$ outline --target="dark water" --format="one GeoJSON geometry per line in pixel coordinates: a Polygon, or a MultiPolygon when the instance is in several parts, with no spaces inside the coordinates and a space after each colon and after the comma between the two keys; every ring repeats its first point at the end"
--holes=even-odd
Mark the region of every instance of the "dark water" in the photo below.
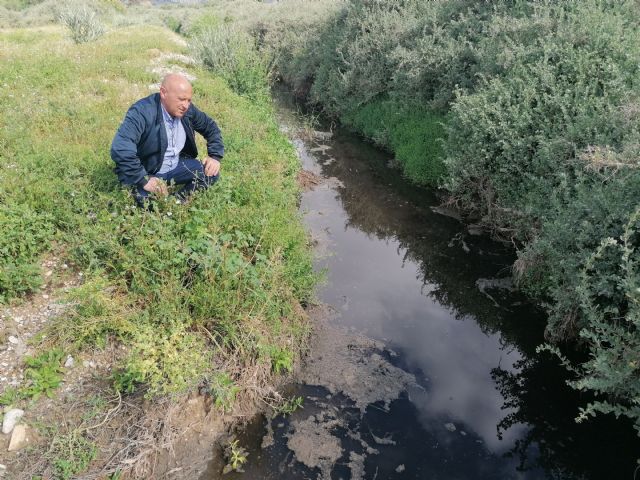
{"type": "MultiPolygon", "coordinates": [[[[321,386],[293,385],[287,394],[304,396],[304,407],[288,417],[269,419],[275,444],[264,449],[260,446],[267,427],[265,419],[256,419],[238,438],[250,452],[244,474],[230,473],[224,478],[277,479],[323,479],[320,469],[309,469],[296,460],[286,443],[293,423],[330,409],[342,422],[333,433],[340,437],[344,455],[331,470],[331,479],[633,479],[640,444],[629,423],[604,416],[578,425],[574,420],[579,408],[591,398],[566,387],[567,375],[554,359],[534,353],[536,346],[543,342],[544,314],[511,291],[490,287],[509,277],[513,254],[511,249],[471,233],[459,221],[431,211],[439,202],[432,193],[411,187],[393,170],[387,167],[390,157],[347,133],[337,132],[330,141],[294,141],[305,169],[338,180],[303,194],[301,205],[306,224],[319,244],[318,269],[326,269],[327,281],[319,290],[319,299],[337,309],[341,325],[385,343],[396,354],[388,358],[395,365],[413,374],[427,395],[413,396],[407,391],[394,401],[388,411],[373,403],[362,416],[347,397],[331,395],[321,386]],[[356,472],[348,464],[352,454],[364,456],[362,471],[356,472]],[[369,444],[377,453],[366,452],[369,444]]],[[[213,464],[203,478],[218,478],[222,465],[213,464]]],[[[282,122],[291,125],[290,107],[282,106],[282,122]]]]}

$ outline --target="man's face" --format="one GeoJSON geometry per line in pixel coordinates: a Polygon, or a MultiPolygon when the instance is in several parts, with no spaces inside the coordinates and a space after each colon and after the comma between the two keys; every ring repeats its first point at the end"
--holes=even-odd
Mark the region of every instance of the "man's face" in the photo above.
{"type": "Polygon", "coordinates": [[[167,112],[173,117],[182,118],[190,106],[192,97],[192,89],[190,84],[186,82],[172,82],[167,85],[160,88],[161,101],[167,112]]]}

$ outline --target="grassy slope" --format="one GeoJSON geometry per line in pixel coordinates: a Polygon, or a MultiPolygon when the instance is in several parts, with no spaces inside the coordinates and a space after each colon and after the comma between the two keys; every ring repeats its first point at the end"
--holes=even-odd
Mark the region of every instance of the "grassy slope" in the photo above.
{"type": "Polygon", "coordinates": [[[58,27],[0,32],[0,207],[0,295],[7,299],[32,290],[40,281],[39,263],[44,255],[55,254],[85,273],[86,282],[70,296],[79,303],[67,316],[57,319],[44,348],[61,347],[70,352],[118,340],[127,350],[114,381],[125,392],[144,386],[150,394],[185,391],[206,380],[215,396],[230,404],[243,382],[243,373],[250,365],[266,372],[290,368],[307,327],[294,305],[310,296],[313,280],[305,235],[297,218],[295,173],[299,165],[290,145],[276,127],[269,105],[253,105],[230,92],[223,82],[200,70],[196,70],[194,102],[219,122],[227,148],[221,181],[211,190],[196,197],[187,207],[164,202],[157,213],[147,213],[131,208],[131,198],[117,186],[108,151],[114,133],[130,103],[150,92],[149,86],[159,79],[149,72],[151,61],[163,52],[185,53],[175,37],[165,29],[136,27],[114,30],[93,44],[74,45],[58,27]]]}

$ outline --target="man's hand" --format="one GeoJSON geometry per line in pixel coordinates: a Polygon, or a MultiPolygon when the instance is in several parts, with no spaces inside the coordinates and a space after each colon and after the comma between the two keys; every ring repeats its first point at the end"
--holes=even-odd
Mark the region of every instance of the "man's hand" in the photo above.
{"type": "Polygon", "coordinates": [[[218,175],[221,166],[220,161],[208,156],[203,159],[204,172],[206,176],[213,176],[218,175]]]}
{"type": "Polygon", "coordinates": [[[151,177],[148,182],[144,185],[143,189],[149,192],[154,193],[163,197],[168,195],[168,190],[166,184],[160,178],[156,177],[151,177]]]}

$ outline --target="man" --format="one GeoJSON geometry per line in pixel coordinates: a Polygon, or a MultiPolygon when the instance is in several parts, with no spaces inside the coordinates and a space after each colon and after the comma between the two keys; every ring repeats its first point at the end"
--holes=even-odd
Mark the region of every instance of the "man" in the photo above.
{"type": "Polygon", "coordinates": [[[219,128],[212,119],[192,104],[192,85],[183,75],[169,74],[163,80],[159,92],[138,101],[130,107],[112,142],[111,156],[116,164],[115,171],[121,183],[132,187],[138,205],[143,206],[152,194],[163,196],[168,194],[167,183],[174,183],[183,187],[175,194],[178,199],[183,199],[194,190],[207,188],[217,181],[220,169],[220,162],[225,152],[219,128]],[[207,157],[199,162],[194,131],[202,135],[207,141],[207,157]]]}

